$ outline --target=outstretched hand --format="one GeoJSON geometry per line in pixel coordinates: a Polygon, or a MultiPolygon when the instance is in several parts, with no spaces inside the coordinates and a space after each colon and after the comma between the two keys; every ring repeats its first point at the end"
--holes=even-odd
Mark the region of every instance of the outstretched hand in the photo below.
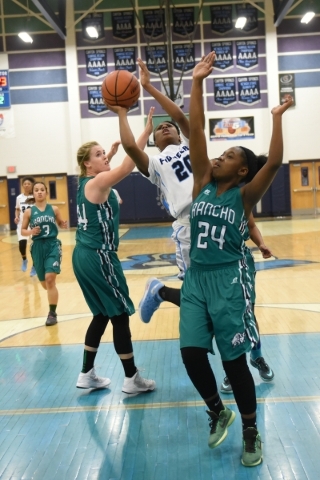
{"type": "Polygon", "coordinates": [[[272,109],[271,111],[272,115],[282,115],[287,109],[291,107],[294,101],[292,97],[290,96],[289,96],[285,98],[284,103],[273,108],[272,109]]]}
{"type": "Polygon", "coordinates": [[[151,107],[148,115],[146,124],[145,129],[148,133],[150,135],[152,134],[154,129],[153,120],[153,116],[155,109],[155,107],[151,107]]]}
{"type": "Polygon", "coordinates": [[[117,152],[119,147],[119,145],[122,143],[120,142],[122,141],[118,140],[116,141],[111,145],[110,152],[109,152],[112,158],[117,152]]]}
{"type": "Polygon", "coordinates": [[[215,51],[211,52],[207,55],[202,57],[201,61],[196,65],[193,71],[193,79],[198,79],[202,80],[211,74],[213,70],[213,63],[215,59],[215,51]]]}
{"type": "Polygon", "coordinates": [[[141,85],[145,88],[149,83],[150,85],[150,73],[146,65],[142,60],[143,59],[139,58],[138,57],[137,62],[140,68],[140,81],[141,85]]]}

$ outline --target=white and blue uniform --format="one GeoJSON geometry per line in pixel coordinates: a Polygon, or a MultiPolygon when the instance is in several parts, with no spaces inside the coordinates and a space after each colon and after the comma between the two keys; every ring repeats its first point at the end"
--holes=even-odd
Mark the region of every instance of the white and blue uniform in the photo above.
{"type": "Polygon", "coordinates": [[[25,211],[32,206],[26,201],[30,198],[32,198],[32,195],[26,195],[22,193],[17,196],[16,201],[16,209],[19,209],[19,222],[17,225],[17,229],[18,241],[24,240],[28,240],[29,237],[25,236],[22,235],[21,232],[23,217],[25,211]]]}
{"type": "Polygon", "coordinates": [[[192,201],[193,177],[190,160],[188,140],[182,136],[183,142],[178,145],[169,145],[161,152],[153,156],[149,156],[148,180],[160,188],[163,204],[172,217],[177,220],[172,224],[173,230],[172,238],[175,242],[176,248],[176,261],[180,271],[179,278],[183,279],[186,270],[190,264],[190,259],[189,255],[190,249],[190,206],[192,201]]]}

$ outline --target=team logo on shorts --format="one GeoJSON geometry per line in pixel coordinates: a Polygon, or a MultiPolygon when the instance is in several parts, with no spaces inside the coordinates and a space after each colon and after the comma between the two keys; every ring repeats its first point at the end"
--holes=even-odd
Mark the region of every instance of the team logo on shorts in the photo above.
{"type": "Polygon", "coordinates": [[[53,263],[53,267],[58,267],[59,266],[59,262],[57,261],[56,261],[53,263]]]}
{"type": "Polygon", "coordinates": [[[233,347],[236,347],[244,343],[246,339],[246,334],[245,332],[243,333],[237,333],[233,338],[231,342],[233,347]]]}

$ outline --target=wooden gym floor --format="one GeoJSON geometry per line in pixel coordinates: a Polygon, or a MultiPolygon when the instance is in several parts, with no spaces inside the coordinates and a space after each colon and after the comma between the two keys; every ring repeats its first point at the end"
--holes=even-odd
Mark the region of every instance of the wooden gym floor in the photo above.
{"type": "MultiPolygon", "coordinates": [[[[75,231],[60,232],[63,248],[62,272],[57,282],[59,292],[58,325],[51,327],[44,326],[48,308],[46,294],[35,277],[30,279],[31,260],[27,273],[22,273],[16,234],[0,235],[0,480],[30,480],[117,479],[160,480],[255,479],[316,480],[320,478],[320,347],[320,218],[298,218],[257,222],[267,244],[277,258],[264,261],[258,251],[254,251],[258,273],[256,279],[257,298],[256,311],[262,337],[262,353],[275,371],[274,381],[267,383],[262,382],[257,371],[252,368],[257,390],[258,408],[258,423],[264,443],[264,460],[261,466],[249,470],[240,465],[241,446],[241,428],[239,414],[225,442],[214,451],[207,448],[208,427],[204,405],[188,379],[180,357],[178,337],[179,308],[164,302],[148,325],[143,324],[136,313],[131,318],[131,328],[137,366],[144,369],[143,375],[156,379],[157,389],[154,393],[131,397],[121,393],[123,372],[112,345],[112,331],[109,325],[97,356],[96,364],[98,375],[111,377],[111,388],[99,391],[76,390],[75,384],[82,365],[82,352],[85,333],[91,316],[73,275],[71,260],[75,231]]],[[[134,303],[137,307],[147,278],[155,275],[174,286],[178,285],[170,223],[160,225],[122,226],[119,253],[134,303]]],[[[210,358],[219,383],[224,376],[220,360],[218,355],[210,358]]],[[[232,395],[222,395],[224,401],[238,412],[232,395]]]]}

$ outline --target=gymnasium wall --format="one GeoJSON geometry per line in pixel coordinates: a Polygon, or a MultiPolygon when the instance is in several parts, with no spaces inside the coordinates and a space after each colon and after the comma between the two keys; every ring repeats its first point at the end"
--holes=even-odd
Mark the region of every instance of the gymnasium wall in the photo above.
{"type": "MultiPolygon", "coordinates": [[[[144,35],[143,10],[159,8],[159,0],[138,0],[134,1],[140,21],[135,20],[135,31],[131,39],[119,40],[113,36],[112,13],[132,10],[131,0],[103,0],[96,9],[103,14],[105,38],[95,42],[83,40],[80,17],[93,5],[91,0],[67,1],[67,40],[63,41],[58,34],[36,17],[29,15],[17,4],[9,0],[5,3],[0,25],[0,69],[9,69],[11,104],[9,111],[0,109],[9,119],[8,135],[3,135],[0,128],[0,176],[14,177],[27,174],[66,173],[71,177],[77,174],[76,151],[81,144],[89,140],[96,140],[108,150],[113,141],[119,138],[117,117],[111,112],[93,113],[88,107],[88,89],[100,84],[102,80],[89,77],[86,70],[85,51],[91,49],[106,48],[108,72],[115,69],[114,49],[128,47],[134,49],[135,55],[146,59],[148,38],[144,35]],[[27,27],[34,40],[32,45],[23,43],[17,36],[18,31],[27,27]],[[5,168],[10,165],[16,166],[16,174],[8,175],[5,168]]],[[[262,201],[260,214],[290,215],[288,165],[289,160],[320,159],[320,143],[317,138],[320,127],[319,109],[320,99],[320,6],[316,1],[313,5],[317,15],[309,25],[302,25],[300,21],[306,1],[292,10],[277,29],[273,26],[272,0],[267,0],[256,3],[265,13],[258,9],[258,26],[251,32],[243,32],[233,28],[225,34],[218,34],[211,29],[211,6],[230,5],[230,2],[204,1],[202,11],[200,1],[175,0],[174,6],[194,7],[194,22],[199,17],[199,23],[193,38],[195,61],[211,50],[211,42],[232,42],[247,41],[257,41],[258,63],[246,70],[238,66],[234,57],[232,67],[226,71],[218,70],[205,82],[204,103],[206,111],[206,130],[209,156],[216,156],[229,147],[239,144],[239,140],[210,140],[209,119],[254,117],[254,138],[244,138],[241,143],[258,153],[267,153],[271,131],[271,107],[279,103],[278,73],[291,73],[295,74],[295,106],[287,112],[284,121],[284,136],[285,146],[283,174],[279,175],[276,187],[271,188],[262,201]],[[250,104],[239,103],[239,97],[233,105],[218,106],[213,95],[214,79],[230,77],[237,80],[242,77],[259,77],[260,99],[250,104]]],[[[150,220],[154,211],[154,220],[166,218],[166,213],[158,206],[157,193],[138,173],[118,186],[124,197],[131,191],[135,191],[135,199],[155,194],[154,209],[142,215],[137,213],[147,203],[136,200],[126,214],[124,220],[150,220]]],[[[137,108],[128,114],[134,135],[138,136],[144,128],[145,117],[151,105],[156,105],[156,115],[165,114],[143,91],[137,108]]],[[[182,82],[184,94],[183,111],[188,114],[192,69],[184,73],[182,82]]],[[[189,43],[187,37],[173,35],[173,45],[189,43]]],[[[124,153],[121,147],[112,164],[120,164],[124,153]]],[[[151,40],[151,45],[163,45],[164,36],[151,40]]],[[[162,88],[157,75],[151,75],[156,88],[162,88]]],[[[156,147],[146,147],[147,154],[156,154],[156,147]]],[[[182,72],[175,70],[174,79],[178,82],[182,72]]],[[[29,7],[37,11],[31,1],[29,7]]]]}

